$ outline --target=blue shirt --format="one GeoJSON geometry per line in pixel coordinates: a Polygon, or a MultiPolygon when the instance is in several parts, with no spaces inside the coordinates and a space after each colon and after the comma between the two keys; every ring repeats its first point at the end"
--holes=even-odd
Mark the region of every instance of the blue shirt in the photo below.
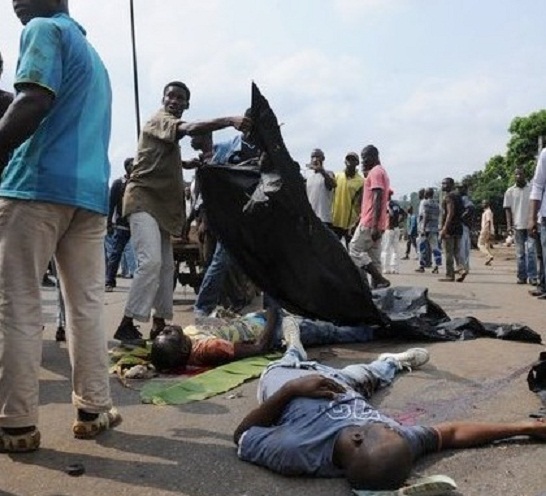
{"type": "Polygon", "coordinates": [[[25,27],[21,36],[15,87],[28,83],[40,86],[52,92],[55,98],[52,108],[31,137],[15,150],[0,182],[0,196],[28,200],[52,202],[87,209],[104,215],[108,214],[108,183],[110,172],[110,165],[107,154],[110,136],[111,118],[111,90],[108,74],[96,51],[86,40],[84,29],[66,14],[58,14],[50,18],[34,18],[25,27]]]}
{"type": "Polygon", "coordinates": [[[243,460],[265,467],[284,475],[311,475],[321,477],[343,477],[343,471],[333,463],[334,443],[343,428],[355,425],[363,426],[372,423],[383,423],[395,430],[407,441],[414,459],[428,452],[437,450],[439,441],[437,432],[432,428],[420,426],[403,426],[394,420],[381,413],[368,403],[362,395],[352,390],[332,401],[327,399],[294,398],[287,406],[277,424],[270,427],[252,427],[243,434],[239,441],[238,456],[243,460]]]}

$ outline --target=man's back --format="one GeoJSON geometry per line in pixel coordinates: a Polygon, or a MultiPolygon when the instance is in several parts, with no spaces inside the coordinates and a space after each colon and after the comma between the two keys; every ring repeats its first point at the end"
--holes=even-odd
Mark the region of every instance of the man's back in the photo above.
{"type": "Polygon", "coordinates": [[[85,38],[85,31],[66,14],[58,14],[50,18],[35,18],[26,25],[21,38],[21,49],[15,82],[15,86],[31,83],[49,89],[55,96],[53,107],[31,138],[16,149],[10,162],[5,171],[0,191],[0,196],[57,203],[79,207],[103,214],[108,213],[108,179],[110,172],[108,153],[111,118],[110,110],[111,94],[109,79],[105,68],[97,53],[85,38]]]}

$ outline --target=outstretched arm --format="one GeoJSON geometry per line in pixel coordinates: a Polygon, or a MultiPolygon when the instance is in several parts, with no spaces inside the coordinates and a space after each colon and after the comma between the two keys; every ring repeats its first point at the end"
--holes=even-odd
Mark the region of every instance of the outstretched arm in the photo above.
{"type": "Polygon", "coordinates": [[[536,420],[507,423],[487,423],[465,422],[449,422],[440,424],[433,426],[438,432],[440,436],[440,450],[445,449],[449,449],[466,448],[483,445],[494,441],[516,436],[527,436],[546,441],[546,423],[541,419],[536,420]]]}
{"type": "Polygon", "coordinates": [[[318,374],[312,374],[290,381],[285,384],[275,393],[266,400],[257,408],[251,411],[242,421],[234,432],[234,440],[237,445],[240,438],[245,431],[254,426],[268,427],[276,423],[281,416],[285,408],[291,400],[297,397],[324,398],[333,399],[336,394],[344,393],[344,389],[339,383],[318,374]]]}
{"type": "Polygon", "coordinates": [[[186,135],[193,135],[204,134],[223,129],[229,127],[233,127],[238,130],[243,132],[249,130],[253,122],[249,118],[242,116],[235,116],[233,117],[225,117],[202,121],[190,122],[192,123],[182,122],[178,125],[178,137],[179,139],[186,135]]]}

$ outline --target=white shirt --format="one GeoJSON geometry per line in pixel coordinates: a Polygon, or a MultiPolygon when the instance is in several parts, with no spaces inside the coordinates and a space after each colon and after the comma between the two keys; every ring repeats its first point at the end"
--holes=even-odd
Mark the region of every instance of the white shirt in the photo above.
{"type": "MultiPolygon", "coordinates": [[[[322,174],[310,169],[305,171],[306,185],[308,199],[314,212],[321,221],[325,223],[332,223],[332,205],[334,189],[328,190],[325,185],[325,180],[322,174]]],[[[333,172],[326,171],[326,173],[332,177],[334,176],[333,172]]]]}
{"type": "Polygon", "coordinates": [[[546,217],[546,201],[544,201],[544,193],[546,189],[546,147],[541,152],[538,159],[532,184],[530,200],[537,200],[541,202],[539,213],[539,217],[546,217]]]}
{"type": "Polygon", "coordinates": [[[503,207],[511,209],[513,227],[518,230],[523,229],[527,229],[529,213],[529,209],[531,189],[531,186],[528,182],[524,187],[519,187],[515,184],[507,190],[504,196],[504,200],[503,207]]]}

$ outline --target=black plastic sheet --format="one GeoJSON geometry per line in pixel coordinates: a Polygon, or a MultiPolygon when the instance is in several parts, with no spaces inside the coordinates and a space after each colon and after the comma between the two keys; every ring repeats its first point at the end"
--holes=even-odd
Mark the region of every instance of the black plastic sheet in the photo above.
{"type": "Polygon", "coordinates": [[[253,83],[252,98],[253,139],[267,155],[267,160],[239,166],[206,166],[197,171],[209,221],[213,229],[231,255],[256,284],[289,311],[304,316],[344,324],[386,324],[386,319],[373,303],[370,290],[363,283],[359,271],[337,238],[315,215],[307,199],[304,182],[297,163],[292,159],[284,143],[276,117],[267,101],[253,83]]]}

